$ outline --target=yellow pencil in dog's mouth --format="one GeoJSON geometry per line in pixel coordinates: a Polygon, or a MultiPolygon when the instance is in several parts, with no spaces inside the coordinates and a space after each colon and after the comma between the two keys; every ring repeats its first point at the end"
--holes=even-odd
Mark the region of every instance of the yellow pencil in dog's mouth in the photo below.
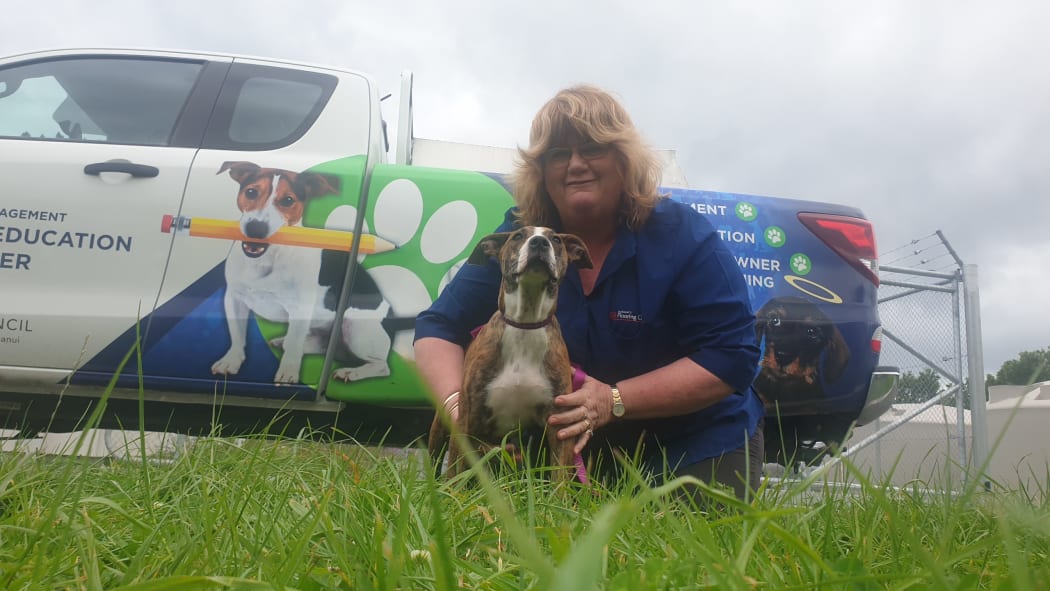
{"type": "MultiPolygon", "coordinates": [[[[327,249],[350,252],[354,235],[353,232],[296,226],[284,226],[266,239],[250,238],[244,235],[238,221],[206,218],[189,218],[178,216],[165,215],[162,219],[161,231],[165,233],[188,232],[190,236],[234,240],[256,243],[264,243],[327,249]]],[[[373,234],[364,234],[360,237],[359,254],[374,254],[391,251],[397,248],[396,244],[373,234]]]]}

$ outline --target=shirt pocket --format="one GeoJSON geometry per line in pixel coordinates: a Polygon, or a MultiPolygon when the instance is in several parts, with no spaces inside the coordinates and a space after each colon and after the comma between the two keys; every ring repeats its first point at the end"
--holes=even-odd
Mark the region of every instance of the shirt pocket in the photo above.
{"type": "Polygon", "coordinates": [[[615,339],[627,341],[634,341],[642,338],[647,331],[644,322],[611,321],[610,324],[610,333],[615,339]]]}

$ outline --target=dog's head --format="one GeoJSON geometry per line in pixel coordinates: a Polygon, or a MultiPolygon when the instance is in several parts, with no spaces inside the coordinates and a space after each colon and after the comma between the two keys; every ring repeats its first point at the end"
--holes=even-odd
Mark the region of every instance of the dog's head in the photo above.
{"type": "Polygon", "coordinates": [[[771,299],[757,312],[756,333],[760,343],[765,338],[765,353],[761,362],[762,371],[767,377],[800,381],[808,385],[818,384],[821,374],[827,383],[836,381],[841,375],[849,361],[850,353],[842,334],[830,319],[814,304],[804,299],[795,297],[780,297],[771,299]]]}
{"type": "Polygon", "coordinates": [[[550,228],[535,226],[526,226],[511,232],[495,233],[484,237],[477,245],[467,262],[473,264],[484,264],[491,255],[497,258],[505,281],[519,282],[537,279],[556,287],[564,276],[569,263],[574,263],[582,268],[592,268],[592,263],[587,249],[580,237],[570,234],[556,233],[550,228]]]}
{"type": "MultiPolygon", "coordinates": [[[[310,198],[338,193],[340,184],[337,176],[314,173],[301,173],[275,168],[263,168],[251,162],[224,162],[217,174],[229,171],[230,177],[240,185],[236,203],[242,213],[240,224],[242,233],[249,238],[266,240],[283,226],[296,226],[301,225],[306,203],[310,198]]],[[[266,252],[269,245],[265,242],[254,242],[246,241],[241,243],[244,254],[251,258],[257,258],[266,252]]]]}

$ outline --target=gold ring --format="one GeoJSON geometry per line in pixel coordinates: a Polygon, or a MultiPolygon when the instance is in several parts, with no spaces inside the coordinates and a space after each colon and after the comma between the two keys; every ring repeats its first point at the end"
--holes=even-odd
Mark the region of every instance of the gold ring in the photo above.
{"type": "Polygon", "coordinates": [[[587,417],[585,415],[584,421],[586,425],[586,429],[589,431],[591,430],[592,424],[591,420],[587,417]]]}
{"type": "Polygon", "coordinates": [[[593,437],[594,432],[593,431],[591,428],[587,428],[585,432],[588,436],[589,437],[593,437]]]}

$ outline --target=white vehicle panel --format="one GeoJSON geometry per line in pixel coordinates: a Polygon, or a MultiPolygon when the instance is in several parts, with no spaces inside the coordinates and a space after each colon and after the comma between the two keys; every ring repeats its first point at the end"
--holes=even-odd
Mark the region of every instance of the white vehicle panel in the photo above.
{"type": "Polygon", "coordinates": [[[193,149],[72,143],[0,140],[0,169],[9,186],[0,217],[0,260],[12,264],[0,264],[0,317],[4,317],[4,330],[0,332],[0,365],[29,368],[73,369],[153,310],[172,238],[155,230],[159,216],[179,206],[193,149]],[[121,159],[157,167],[159,171],[155,178],[137,178],[121,173],[84,174],[84,165],[121,159]]]}

